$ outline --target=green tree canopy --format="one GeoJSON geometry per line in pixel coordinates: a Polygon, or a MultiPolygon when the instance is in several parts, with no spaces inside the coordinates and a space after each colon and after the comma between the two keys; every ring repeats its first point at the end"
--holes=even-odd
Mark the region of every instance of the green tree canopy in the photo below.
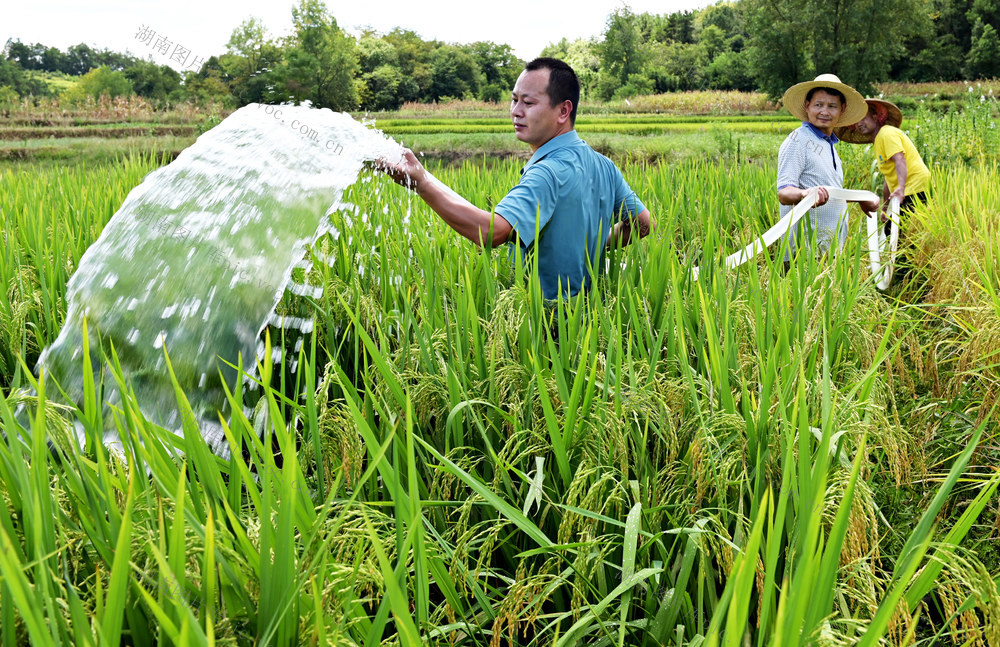
{"type": "Polygon", "coordinates": [[[516,56],[510,46],[505,44],[498,44],[487,41],[473,42],[468,48],[480,71],[482,79],[478,98],[491,101],[506,101],[509,97],[510,91],[523,68],[524,62],[516,56]]]}
{"type": "Polygon", "coordinates": [[[780,97],[789,86],[824,73],[833,73],[863,93],[874,92],[874,84],[888,78],[892,62],[904,52],[902,43],[914,30],[926,28],[928,9],[923,0],[836,0],[832,2],[815,0],[744,0],[748,5],[750,41],[752,47],[751,62],[760,88],[775,98],[780,97]]]}
{"type": "Polygon", "coordinates": [[[481,74],[475,59],[470,53],[459,47],[445,44],[437,48],[431,56],[431,82],[430,95],[433,100],[440,100],[444,98],[475,98],[478,93],[481,81],[481,74]]]}
{"type": "Polygon", "coordinates": [[[626,83],[629,76],[641,72],[645,59],[645,52],[643,48],[643,38],[636,18],[627,5],[615,10],[608,18],[603,42],[599,48],[599,54],[603,73],[615,79],[621,84],[626,83]]]}
{"type": "Polygon", "coordinates": [[[277,78],[283,81],[285,98],[300,101],[308,100],[315,106],[341,110],[351,110],[357,108],[358,102],[354,81],[357,68],[357,59],[354,39],[344,34],[321,0],[302,0],[292,9],[293,23],[295,33],[277,78]]]}
{"type": "Polygon", "coordinates": [[[219,77],[227,79],[238,106],[256,102],[268,102],[272,97],[274,87],[283,85],[275,72],[282,60],[282,53],[280,49],[268,35],[267,30],[259,19],[251,17],[244,21],[233,31],[227,44],[227,53],[218,58],[222,72],[219,77]]]}
{"type": "Polygon", "coordinates": [[[112,98],[128,95],[133,93],[132,83],[122,71],[112,70],[107,66],[103,65],[93,69],[81,77],[74,87],[64,93],[64,98],[71,103],[77,103],[89,97],[98,100],[103,94],[112,98]]]}
{"type": "Polygon", "coordinates": [[[968,75],[972,78],[995,78],[1000,77],[1000,40],[996,29],[989,23],[977,22],[973,29],[972,45],[968,55],[966,68],[968,75]]]}
{"type": "Polygon", "coordinates": [[[1000,40],[997,35],[1000,30],[1000,0],[974,0],[966,14],[971,29],[969,49],[966,59],[965,71],[967,76],[973,78],[994,78],[1000,76],[1000,40]]]}
{"type": "Polygon", "coordinates": [[[170,100],[177,100],[181,98],[181,75],[169,66],[155,64],[148,61],[141,61],[121,72],[130,82],[135,93],[159,103],[164,103],[170,100]]]}
{"type": "Polygon", "coordinates": [[[42,82],[28,75],[17,62],[0,57],[0,87],[5,87],[9,90],[6,94],[9,101],[11,92],[20,96],[45,96],[49,94],[47,86],[42,82]]]}

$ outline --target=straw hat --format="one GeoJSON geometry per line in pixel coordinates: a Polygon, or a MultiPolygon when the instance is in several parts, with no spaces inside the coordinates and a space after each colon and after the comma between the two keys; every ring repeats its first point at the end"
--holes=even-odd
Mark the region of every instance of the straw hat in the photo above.
{"type": "Polygon", "coordinates": [[[805,106],[806,97],[810,90],[817,88],[833,88],[844,94],[847,103],[837,124],[844,126],[853,124],[864,118],[867,113],[867,106],[862,95],[855,89],[841,82],[835,74],[821,74],[812,81],[799,83],[788,89],[782,97],[782,104],[791,114],[802,121],[808,121],[805,106]]]}
{"type": "MultiPolygon", "coordinates": [[[[885,100],[869,98],[865,100],[871,111],[875,113],[882,125],[890,125],[898,128],[902,121],[902,112],[895,104],[885,100]]],[[[855,130],[852,126],[838,126],[834,131],[840,140],[853,144],[872,143],[875,137],[875,133],[865,135],[855,130]]]]}

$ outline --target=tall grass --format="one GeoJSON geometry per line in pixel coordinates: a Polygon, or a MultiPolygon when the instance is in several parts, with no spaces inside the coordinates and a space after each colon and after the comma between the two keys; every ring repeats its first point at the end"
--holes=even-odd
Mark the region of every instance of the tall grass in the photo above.
{"type": "Polygon", "coordinates": [[[52,168],[37,172],[0,167],[0,203],[2,207],[4,227],[0,256],[0,272],[5,288],[0,296],[0,386],[7,388],[18,371],[17,356],[33,367],[41,348],[55,339],[66,311],[65,286],[77,263],[90,244],[98,237],[103,226],[118,209],[129,191],[149,172],[165,161],[150,156],[132,156],[98,173],[82,165],[52,168]]]}
{"type": "MultiPolygon", "coordinates": [[[[916,255],[927,284],[879,295],[866,269],[861,226],[837,260],[798,258],[785,273],[780,250],[732,273],[717,263],[775,220],[773,168],[689,162],[667,166],[629,164],[625,175],[660,222],[655,236],[609,256],[592,295],[553,305],[541,300],[533,261],[475,249],[451,233],[421,203],[380,177],[364,178],[345,199],[361,211],[333,215],[337,233],[317,241],[307,280],[325,286],[324,297],[307,305],[289,295],[282,308],[312,307],[319,325],[288,367],[259,366],[263,397],[255,412],[222,420],[234,457],[224,461],[207,451],[177,383],[184,438],[148,423],[136,398],[127,396],[112,411],[124,447],[113,453],[101,446],[101,383],[88,384],[86,399],[68,408],[47,397],[58,390],[20,364],[4,369],[7,385],[34,385],[37,398],[12,389],[0,406],[7,441],[0,449],[0,644],[359,644],[554,645],[989,643],[996,641],[999,557],[990,547],[997,484],[994,405],[982,396],[997,384],[987,336],[963,362],[960,343],[989,325],[970,321],[960,288],[981,308],[996,307],[996,235],[983,244],[994,199],[971,188],[997,186],[996,170],[955,169],[913,229],[920,254],[942,249],[948,235],[981,243],[970,260],[951,247],[955,262],[916,255]],[[933,293],[934,285],[961,272],[969,279],[951,292],[933,293]],[[83,452],[73,447],[73,425],[91,438],[83,452]]],[[[32,326],[4,322],[11,362],[54,339],[68,267],[53,269],[54,260],[82,251],[120,201],[109,199],[74,216],[68,205],[97,186],[101,171],[63,177],[63,191],[51,193],[21,174],[0,178],[22,225],[47,197],[55,214],[79,218],[80,233],[53,215],[50,230],[67,230],[53,251],[46,231],[6,230],[0,275],[35,277],[35,300],[6,296],[3,313],[27,310],[32,326]]],[[[442,179],[480,205],[494,205],[518,179],[518,162],[496,162],[441,169],[442,179]]],[[[870,182],[864,150],[846,153],[848,184],[870,182]]],[[[127,395],[128,379],[111,353],[106,374],[127,395]]],[[[128,182],[138,182],[146,165],[130,162],[128,182]]]]}

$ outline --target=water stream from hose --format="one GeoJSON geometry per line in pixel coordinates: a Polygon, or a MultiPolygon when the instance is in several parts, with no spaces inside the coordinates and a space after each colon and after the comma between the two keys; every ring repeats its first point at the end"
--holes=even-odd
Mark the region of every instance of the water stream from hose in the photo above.
{"type": "MultiPolygon", "coordinates": [[[[83,398],[83,322],[86,317],[94,376],[101,379],[101,348],[108,354],[112,345],[145,416],[160,425],[180,433],[177,402],[164,355],[164,349],[211,448],[222,455],[229,453],[218,420],[229,412],[222,381],[233,386],[237,372],[226,363],[252,367],[264,352],[260,334],[267,325],[310,332],[311,318],[279,318],[274,311],[285,291],[314,296],[323,288],[293,282],[293,269],[302,265],[306,248],[331,229],[329,213],[352,207],[341,202],[343,192],[356,182],[366,160],[399,158],[399,144],[345,114],[299,106],[267,106],[254,104],[241,108],[202,136],[173,162],[149,174],[129,195],[82,258],[67,287],[67,315],[57,340],[44,350],[37,366],[76,404],[83,398]]],[[[104,400],[111,406],[121,402],[115,381],[104,377],[104,400]]],[[[106,419],[103,441],[110,446],[118,442],[115,426],[106,419]]],[[[82,425],[77,426],[78,440],[83,443],[82,425]]]]}

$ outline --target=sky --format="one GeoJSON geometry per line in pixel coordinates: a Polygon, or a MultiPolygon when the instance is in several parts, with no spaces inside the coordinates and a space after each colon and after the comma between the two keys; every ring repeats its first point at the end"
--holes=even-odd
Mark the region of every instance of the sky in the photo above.
{"type": "MultiPolygon", "coordinates": [[[[182,70],[198,60],[223,53],[232,31],[249,16],[261,19],[272,38],[287,35],[291,29],[291,9],[297,0],[242,0],[154,2],[150,0],[35,1],[11,0],[3,10],[0,22],[0,46],[10,38],[29,44],[38,42],[64,50],[81,42],[95,48],[125,52],[182,70]],[[136,37],[143,29],[167,40],[168,54],[154,50],[155,39],[145,42],[136,37]]],[[[355,34],[368,27],[382,33],[400,27],[414,31],[424,39],[464,44],[484,40],[511,45],[516,55],[525,60],[535,57],[547,45],[565,37],[571,40],[598,36],[603,32],[608,15],[623,4],[622,0],[577,0],[573,3],[544,0],[524,3],[433,0],[423,3],[400,0],[326,0],[327,7],[343,29],[355,34]]],[[[709,0],[631,0],[628,4],[633,12],[662,14],[700,8],[713,3],[709,0]]]]}

